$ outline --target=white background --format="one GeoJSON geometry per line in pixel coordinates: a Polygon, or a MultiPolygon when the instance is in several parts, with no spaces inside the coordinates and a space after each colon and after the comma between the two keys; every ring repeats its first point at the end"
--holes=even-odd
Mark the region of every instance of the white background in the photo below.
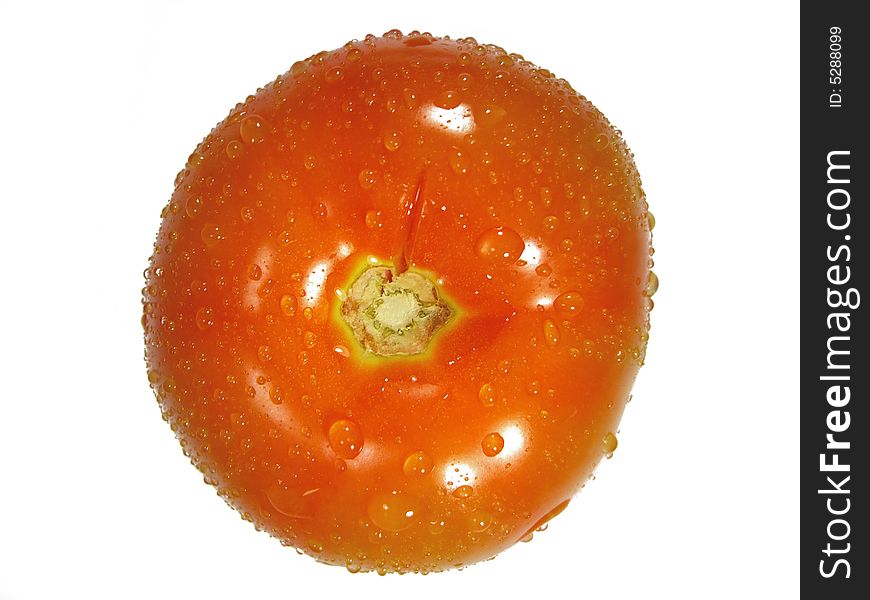
{"type": "Polygon", "coordinates": [[[122,4],[0,2],[0,173],[0,283],[2,378],[0,393],[0,598],[420,598],[796,598],[798,549],[799,131],[797,2],[731,2],[721,9],[695,2],[536,2],[523,7],[506,2],[314,2],[156,3],[126,9],[122,4]],[[426,576],[356,576],[297,555],[238,519],[183,457],[146,384],[139,317],[142,274],[175,174],[195,145],[238,101],[306,55],[395,27],[494,42],[566,77],[620,128],[634,151],[655,216],[656,271],[661,277],[648,356],[621,427],[619,450],[567,510],[542,534],[487,563],[458,572],[426,576]]]}

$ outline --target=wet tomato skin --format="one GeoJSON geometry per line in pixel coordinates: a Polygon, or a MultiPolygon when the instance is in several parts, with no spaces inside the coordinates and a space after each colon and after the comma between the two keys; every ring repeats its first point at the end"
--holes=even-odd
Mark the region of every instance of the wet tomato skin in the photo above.
{"type": "Polygon", "coordinates": [[[357,571],[436,571],[491,558],[562,510],[616,443],[614,433],[645,353],[655,280],[651,273],[650,217],[631,153],[603,115],[564,81],[495,46],[393,32],[311,56],[234,108],[191,154],[166,209],[146,277],[143,302],[148,376],[164,415],[193,463],[241,515],[283,542],[326,562],[357,571]],[[403,248],[411,270],[431,280],[452,314],[419,355],[381,357],[365,351],[340,313],[351,285],[369,265],[394,265],[403,248]]]}

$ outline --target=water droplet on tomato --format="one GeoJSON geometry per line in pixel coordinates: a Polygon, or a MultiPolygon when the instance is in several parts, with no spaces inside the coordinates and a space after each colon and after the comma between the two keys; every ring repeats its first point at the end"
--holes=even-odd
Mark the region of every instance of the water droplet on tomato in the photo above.
{"type": "Polygon", "coordinates": [[[455,90],[445,90],[436,96],[434,103],[437,107],[448,110],[455,108],[461,103],[460,96],[455,90]]]}
{"type": "Polygon", "coordinates": [[[231,140],[233,141],[228,142],[225,149],[227,155],[229,159],[234,160],[242,156],[244,152],[244,147],[240,141],[236,140],[231,140]]]}
{"type": "Polygon", "coordinates": [[[535,269],[536,274],[542,277],[548,277],[552,272],[552,268],[546,263],[540,263],[535,269]]]}
{"type": "Polygon", "coordinates": [[[517,260],[525,249],[525,245],[521,236],[513,230],[507,227],[495,227],[484,232],[478,239],[476,245],[476,249],[479,256],[486,259],[513,262],[517,260]]]}
{"type": "Polygon", "coordinates": [[[488,529],[492,523],[492,516],[484,510],[480,509],[475,509],[469,516],[470,530],[474,532],[482,532],[488,529]]]}
{"type": "Polygon", "coordinates": [[[554,231],[558,225],[558,217],[550,215],[552,216],[546,216],[543,222],[543,228],[548,231],[554,231]]]}
{"type": "Polygon", "coordinates": [[[457,84],[460,89],[468,89],[472,86],[473,82],[473,76],[466,72],[462,72],[457,77],[457,84]]]}
{"type": "Polygon", "coordinates": [[[354,421],[347,419],[341,419],[334,422],[330,427],[328,433],[328,442],[334,453],[339,457],[345,459],[353,459],[361,452],[364,441],[362,430],[354,421]]]}
{"type": "Polygon", "coordinates": [[[316,346],[317,341],[317,337],[315,333],[311,331],[306,331],[303,336],[303,341],[305,348],[310,349],[316,346]]]}
{"type": "Polygon", "coordinates": [[[477,116],[476,122],[483,126],[491,126],[496,124],[503,119],[507,112],[505,109],[497,105],[486,105],[483,109],[477,116]]]}
{"type": "Polygon", "coordinates": [[[659,280],[656,274],[650,270],[647,284],[645,288],[644,293],[647,297],[652,297],[657,291],[659,287],[659,280]]]}
{"type": "Polygon", "coordinates": [[[416,94],[413,90],[409,88],[405,88],[402,95],[405,106],[410,110],[416,109],[417,102],[417,98],[416,94]]]}
{"type": "Polygon", "coordinates": [[[316,165],[315,157],[309,154],[304,158],[303,163],[304,168],[309,171],[314,169],[316,165]]]}
{"type": "Polygon", "coordinates": [[[371,209],[366,212],[365,216],[365,220],[366,226],[372,229],[377,229],[383,226],[382,217],[382,211],[371,209]]]}
{"type": "Polygon", "coordinates": [[[196,312],[195,320],[198,328],[202,330],[206,330],[214,325],[214,314],[212,308],[200,307],[196,312]]]}
{"type": "Polygon", "coordinates": [[[443,519],[436,519],[431,521],[427,525],[427,529],[431,535],[438,535],[444,532],[446,525],[446,521],[443,519]]]}
{"type": "Polygon", "coordinates": [[[266,134],[266,130],[265,123],[261,117],[257,115],[250,115],[241,120],[240,127],[240,135],[243,141],[249,144],[254,144],[262,142],[265,138],[266,134]]]}
{"type": "Polygon", "coordinates": [[[400,143],[400,134],[396,131],[389,131],[384,136],[384,145],[387,150],[393,152],[399,149],[400,143]]]}
{"type": "Polygon", "coordinates": [[[462,485],[453,491],[452,495],[456,498],[460,499],[464,499],[468,498],[472,496],[474,492],[473,487],[469,485],[462,485]]]}
{"type": "Polygon", "coordinates": [[[583,297],[579,292],[571,290],[563,293],[556,297],[553,303],[553,307],[560,317],[568,319],[576,317],[582,310],[584,303],[583,297]]]}
{"type": "Polygon", "coordinates": [[[504,447],[504,438],[499,432],[491,432],[485,436],[482,442],[482,449],[484,454],[489,457],[493,457],[498,455],[504,447]]]}
{"type": "Polygon", "coordinates": [[[196,196],[188,199],[186,203],[185,210],[188,216],[193,217],[197,216],[202,210],[204,202],[200,196],[196,196]]]}
{"type": "Polygon", "coordinates": [[[214,246],[225,238],[221,229],[217,224],[211,223],[206,223],[201,230],[201,238],[206,246],[210,247],[214,246]]]}
{"type": "Polygon", "coordinates": [[[479,393],[479,399],[482,404],[487,407],[493,406],[495,398],[493,387],[491,383],[486,383],[481,386],[479,393]]]}
{"type": "Polygon", "coordinates": [[[343,71],[340,67],[336,67],[327,70],[324,77],[326,81],[330,83],[334,83],[342,79],[344,75],[343,71]]]}
{"type": "Polygon", "coordinates": [[[555,346],[559,343],[560,336],[558,328],[553,320],[549,319],[545,319],[543,325],[544,339],[549,346],[555,346]]]}
{"type": "Polygon", "coordinates": [[[386,531],[397,532],[408,528],[414,523],[417,517],[417,511],[416,502],[406,495],[398,491],[393,491],[377,494],[370,499],[367,509],[368,516],[376,526],[386,531]]]}
{"type": "Polygon", "coordinates": [[[283,394],[281,389],[279,386],[275,386],[269,389],[269,396],[271,401],[275,404],[281,404],[283,401],[283,394]]]}
{"type": "Polygon", "coordinates": [[[377,176],[376,172],[370,169],[364,169],[359,172],[358,179],[359,185],[366,190],[371,189],[375,184],[377,180],[377,176]]]}
{"type": "Polygon", "coordinates": [[[260,266],[256,264],[252,264],[248,270],[248,275],[249,279],[254,280],[259,280],[262,276],[262,270],[260,266]]]}
{"type": "Polygon", "coordinates": [[[616,449],[618,445],[618,441],[616,436],[611,432],[609,432],[604,435],[602,443],[603,452],[609,457],[616,449]]]}
{"type": "Polygon", "coordinates": [[[416,477],[428,475],[432,470],[434,466],[434,462],[431,457],[421,450],[413,453],[407,456],[403,464],[403,471],[405,475],[412,477],[416,477]]]}
{"type": "Polygon", "coordinates": [[[297,77],[303,73],[307,70],[309,65],[306,61],[298,61],[292,64],[290,69],[290,73],[293,78],[297,77]]]}
{"type": "Polygon", "coordinates": [[[448,161],[452,170],[459,175],[464,175],[468,173],[470,164],[467,154],[457,147],[453,147],[448,154],[448,161]]]}
{"type": "Polygon", "coordinates": [[[254,216],[254,212],[252,208],[245,206],[240,209],[240,215],[243,222],[249,223],[253,220],[254,216]]]}
{"type": "Polygon", "coordinates": [[[297,310],[298,304],[297,300],[295,296],[289,295],[283,295],[280,300],[280,306],[282,313],[286,316],[291,317],[295,317],[297,310]]]}
{"type": "Polygon", "coordinates": [[[648,227],[650,231],[653,231],[656,222],[653,214],[651,211],[647,211],[647,215],[648,227]]]}
{"type": "Polygon", "coordinates": [[[271,348],[267,345],[260,345],[257,352],[259,358],[262,362],[266,362],[270,361],[272,357],[271,348]]]}

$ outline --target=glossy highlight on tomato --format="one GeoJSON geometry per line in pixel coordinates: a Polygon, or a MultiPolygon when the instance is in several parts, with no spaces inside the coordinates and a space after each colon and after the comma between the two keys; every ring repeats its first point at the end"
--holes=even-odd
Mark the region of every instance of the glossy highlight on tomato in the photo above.
{"type": "Polygon", "coordinates": [[[533,532],[565,508],[601,459],[615,451],[617,426],[647,347],[652,296],[658,284],[652,268],[651,219],[631,153],[605,117],[565,81],[494,45],[393,31],[310,56],[234,108],[197,147],[178,176],[150,259],[143,296],[147,373],[163,414],[193,463],[226,501],[260,529],[325,563],[345,566],[349,571],[432,572],[488,560],[533,532]]]}

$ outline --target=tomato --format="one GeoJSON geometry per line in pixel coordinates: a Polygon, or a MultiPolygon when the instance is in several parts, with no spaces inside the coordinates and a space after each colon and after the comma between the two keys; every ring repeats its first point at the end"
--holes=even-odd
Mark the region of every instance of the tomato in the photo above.
{"type": "Polygon", "coordinates": [[[163,413],[194,465],[243,518],[320,561],[358,571],[438,571],[487,559],[524,538],[566,507],[602,457],[615,450],[617,425],[645,352],[656,277],[650,272],[652,221],[631,152],[602,114],[563,80],[496,46],[394,31],[309,57],[234,108],[196,149],[177,178],[146,274],[143,318],[148,376],[163,413]]]}

